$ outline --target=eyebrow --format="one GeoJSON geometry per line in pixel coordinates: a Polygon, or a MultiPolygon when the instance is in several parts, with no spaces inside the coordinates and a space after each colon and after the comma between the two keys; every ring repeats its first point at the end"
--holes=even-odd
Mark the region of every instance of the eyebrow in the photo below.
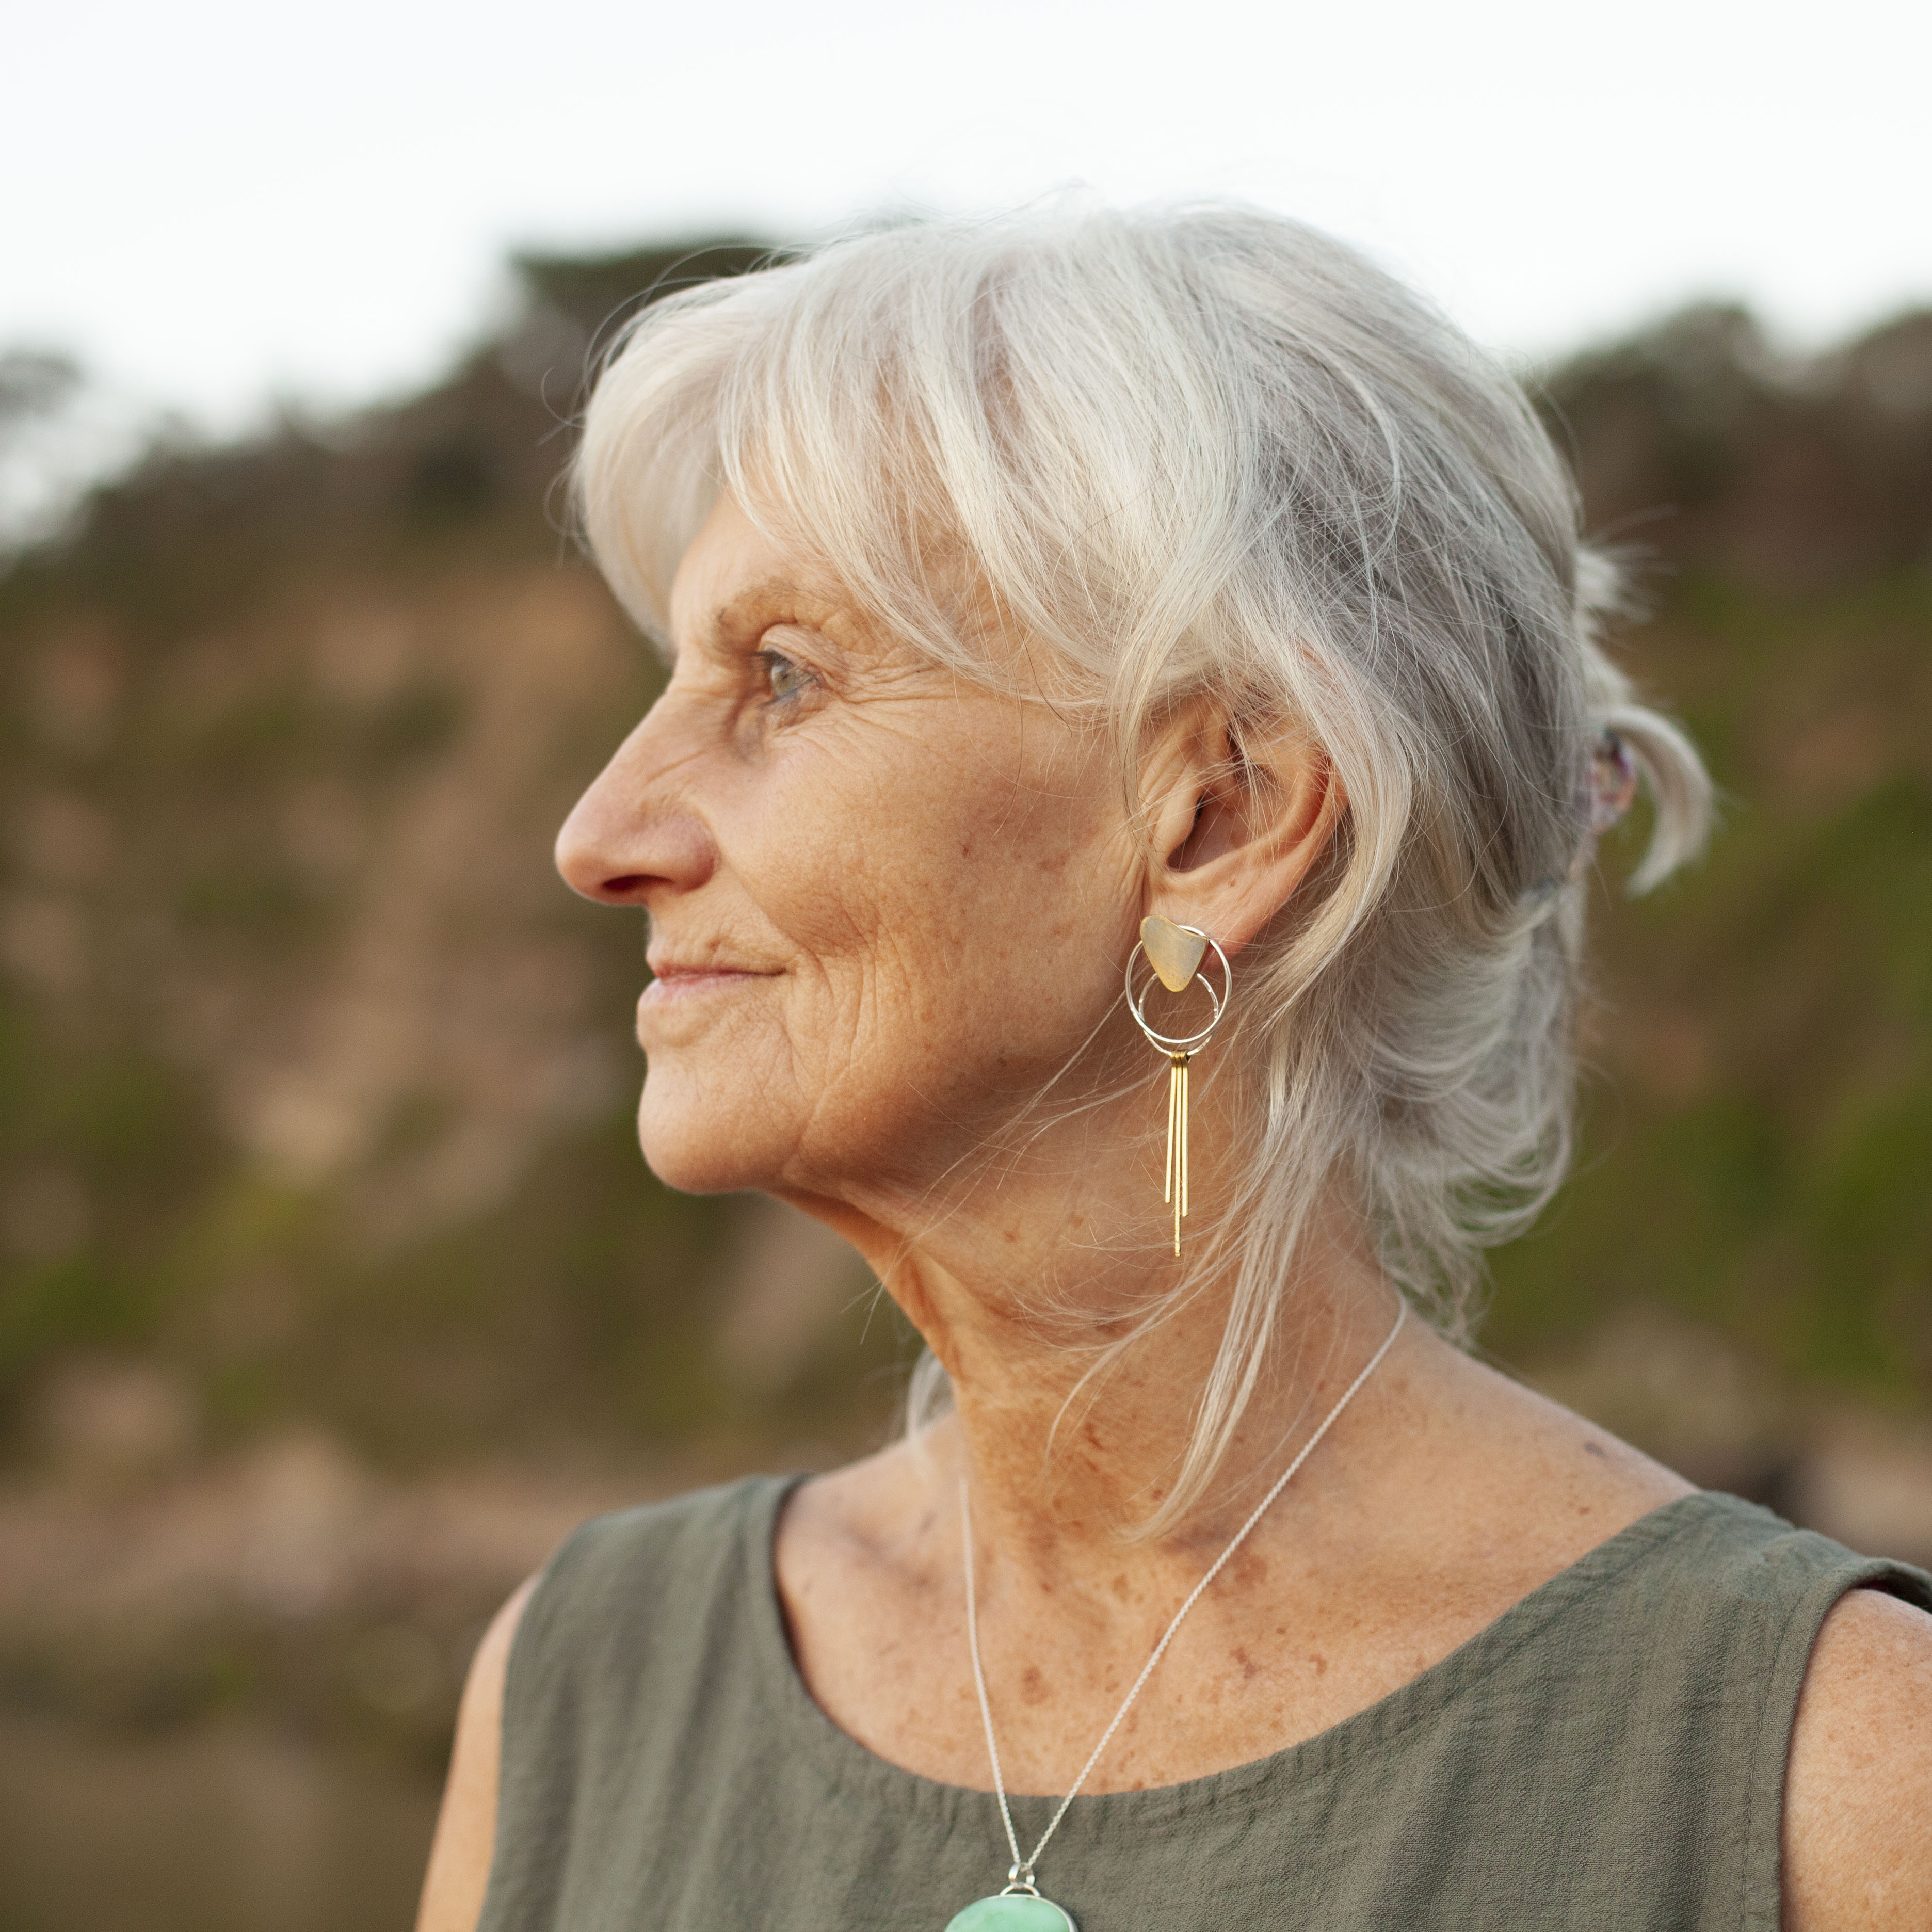
{"type": "Polygon", "coordinates": [[[746,617],[771,605],[810,596],[802,587],[789,578],[772,577],[742,589],[713,608],[709,617],[706,634],[715,639],[744,622],[746,617]]]}
{"type": "MultiPolygon", "coordinates": [[[[714,646],[760,608],[807,595],[802,587],[790,578],[773,576],[744,586],[712,608],[690,627],[689,641],[698,650],[714,646]]],[[[672,669],[682,647],[668,623],[658,643],[658,656],[672,669]]]]}

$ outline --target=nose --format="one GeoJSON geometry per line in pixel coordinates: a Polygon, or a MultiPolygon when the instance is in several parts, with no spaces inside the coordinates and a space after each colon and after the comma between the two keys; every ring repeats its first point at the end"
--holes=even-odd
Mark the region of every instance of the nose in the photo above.
{"type": "Polygon", "coordinates": [[[581,896],[608,905],[647,905],[656,893],[695,890],[716,870],[718,854],[708,826],[688,809],[653,796],[660,760],[652,755],[648,718],[632,734],[573,808],[558,836],[554,856],[558,870],[567,884],[581,896]]]}

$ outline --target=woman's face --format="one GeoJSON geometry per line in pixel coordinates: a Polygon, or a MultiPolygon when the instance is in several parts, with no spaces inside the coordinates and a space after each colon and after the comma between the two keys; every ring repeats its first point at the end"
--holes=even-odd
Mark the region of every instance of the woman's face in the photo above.
{"type": "Polygon", "coordinates": [[[559,838],[559,867],[576,890],[603,902],[647,908],[652,981],[639,1000],[638,1034],[649,1059],[639,1127],[650,1165],[672,1186],[701,1192],[754,1187],[862,1206],[928,1185],[989,1138],[1076,1053],[1112,1007],[1140,911],[1143,872],[1111,753],[1096,732],[1065,722],[1048,706],[970,687],[862,619],[836,585],[787,558],[727,499],[712,514],[680,566],[671,599],[675,666],[667,688],[574,809],[559,838]]]}

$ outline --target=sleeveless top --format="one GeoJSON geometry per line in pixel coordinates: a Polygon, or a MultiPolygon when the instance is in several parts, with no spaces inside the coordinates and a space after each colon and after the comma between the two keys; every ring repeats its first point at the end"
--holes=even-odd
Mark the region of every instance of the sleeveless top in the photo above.
{"type": "MultiPolygon", "coordinates": [[[[1088,1932],[1392,1932],[1740,1928],[1778,1932],[1784,1770],[1801,1682],[1818,1628],[1843,1592],[1870,1584],[1932,1609],[1932,1576],[1859,1556],[1735,1498],[1701,1492],[1665,1504],[1592,1550],[1405,1686],[1327,1731],[1270,1757],[1183,1784],[1078,1797],[1044,1857],[1040,1885],[1088,1932]]],[[[992,1795],[926,1780],[876,1756],[836,1727],[814,1702],[794,1665],[774,1582],[772,1532],[790,1481],[761,1478],[591,1521],[563,1545],[525,1607],[507,1672],[496,1849],[479,1932],[939,1932],[956,1912],[1002,1885],[1010,1859],[992,1795]]],[[[1054,1799],[1012,1801],[1023,1844],[1044,1829],[1054,1799]]]]}

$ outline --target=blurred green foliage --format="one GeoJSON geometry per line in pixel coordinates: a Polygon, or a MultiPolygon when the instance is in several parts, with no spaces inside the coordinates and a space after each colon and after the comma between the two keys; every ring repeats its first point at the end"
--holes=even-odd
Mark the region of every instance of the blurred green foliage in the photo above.
{"type": "MultiPolygon", "coordinates": [[[[854,1291],[774,1379],[746,1381],[720,1343],[743,1257],[740,1204],[673,1197],[641,1169],[628,1115],[637,1069],[620,1051],[640,969],[636,923],[575,904],[547,875],[547,843],[570,797],[650,695],[650,663],[560,535],[555,484],[586,360],[646,292],[763,259],[742,242],[595,259],[526,257],[521,319],[420,398],[336,423],[292,422],[242,448],[167,448],[97,497],[70,538],[17,561],[0,592],[0,1415],[22,1445],[36,1388],[77,1352],[146,1354],[185,1376],[218,1442],[307,1417],[405,1463],[526,1444],[674,1442],[735,1432],[856,1439],[889,1413],[906,1333],[854,1291]],[[447,1026],[426,1064],[380,1042],[392,1007],[447,1026]]],[[[1621,646],[1646,688],[1688,718],[1725,788],[1726,820],[1706,862],[1645,902],[1620,895],[1640,826],[1605,854],[1601,980],[1581,1172],[1540,1228],[1498,1258],[1489,1341],[1519,1359],[1561,1348],[1635,1301],[1717,1326],[1783,1378],[1903,1402],[1932,1392],[1932,323],[1916,316],[1802,368],[1781,362],[1737,313],[1700,310],[1550,376],[1545,403],[1575,454],[1593,528],[1632,546],[1654,611],[1621,646]]]]}

